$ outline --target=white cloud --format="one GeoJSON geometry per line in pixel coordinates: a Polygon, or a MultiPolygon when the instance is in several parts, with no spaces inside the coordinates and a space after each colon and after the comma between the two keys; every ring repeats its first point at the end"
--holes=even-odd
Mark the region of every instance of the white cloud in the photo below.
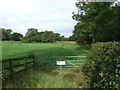
{"type": "Polygon", "coordinates": [[[15,32],[19,32],[25,35],[25,32],[26,34],[28,28],[36,28],[40,31],[47,30],[53,30],[55,32],[59,32],[64,35],[67,36],[72,33],[74,26],[76,22],[73,20],[72,19],[72,12],[77,10],[75,6],[75,4],[76,0],[0,0],[0,23],[1,27],[6,28],[10,28],[15,32]]]}

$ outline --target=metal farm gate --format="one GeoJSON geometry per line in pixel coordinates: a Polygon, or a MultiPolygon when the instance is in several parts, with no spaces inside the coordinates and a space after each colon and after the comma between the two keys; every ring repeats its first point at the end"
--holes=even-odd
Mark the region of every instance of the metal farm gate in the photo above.
{"type": "Polygon", "coordinates": [[[81,67],[83,65],[86,58],[86,56],[59,56],[57,57],[36,57],[36,61],[37,59],[36,63],[39,64],[40,68],[45,69],[75,69],[81,67]]]}

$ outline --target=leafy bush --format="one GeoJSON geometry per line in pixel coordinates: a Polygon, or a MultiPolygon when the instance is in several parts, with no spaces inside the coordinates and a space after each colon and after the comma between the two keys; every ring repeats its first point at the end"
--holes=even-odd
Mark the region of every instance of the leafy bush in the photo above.
{"type": "Polygon", "coordinates": [[[119,88],[120,86],[120,82],[119,84],[120,78],[119,79],[120,71],[120,44],[117,42],[106,42],[104,43],[99,43],[93,44],[91,51],[87,58],[87,60],[84,66],[84,69],[88,79],[90,80],[89,82],[92,88],[93,87],[110,88],[119,88]]]}

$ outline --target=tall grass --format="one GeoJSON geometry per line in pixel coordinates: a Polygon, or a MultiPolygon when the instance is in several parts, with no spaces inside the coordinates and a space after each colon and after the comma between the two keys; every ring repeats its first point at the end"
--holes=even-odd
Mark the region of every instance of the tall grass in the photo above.
{"type": "Polygon", "coordinates": [[[5,85],[4,83],[4,88],[88,88],[89,86],[86,82],[88,81],[85,78],[83,73],[79,71],[81,70],[77,69],[79,70],[59,70],[55,69],[51,71],[47,70],[49,71],[42,71],[38,70],[34,71],[31,69],[26,72],[23,72],[15,76],[14,80],[10,81],[12,80],[7,81],[5,85]]]}

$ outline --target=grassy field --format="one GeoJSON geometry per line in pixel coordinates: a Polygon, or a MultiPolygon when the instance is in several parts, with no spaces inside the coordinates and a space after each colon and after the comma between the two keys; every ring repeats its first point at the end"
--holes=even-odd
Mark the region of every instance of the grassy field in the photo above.
{"type": "Polygon", "coordinates": [[[13,58],[26,56],[32,53],[33,53],[38,56],[70,56],[68,55],[73,56],[86,55],[88,51],[84,46],[80,46],[75,44],[75,42],[69,42],[65,41],[67,42],[63,42],[49,43],[15,43],[3,42],[2,45],[2,56],[3,60],[9,58],[13,58]]]}
{"type": "MultiPolygon", "coordinates": [[[[31,69],[26,72],[23,72],[16,75],[15,74],[15,79],[13,83],[11,80],[3,80],[4,85],[2,86],[7,87],[14,87],[18,88],[27,87],[48,88],[81,88],[88,87],[86,79],[84,78],[84,74],[82,73],[80,69],[72,70],[60,70],[56,68],[55,68],[51,70],[42,70],[41,68],[41,63],[40,63],[37,68],[37,70],[33,70],[31,69]]],[[[42,57],[46,56],[50,57],[55,56],[85,56],[88,54],[89,50],[86,49],[86,47],[78,45],[77,46],[75,42],[70,42],[66,41],[66,42],[46,43],[29,43],[11,42],[3,42],[2,45],[2,56],[3,60],[10,58],[17,58],[27,56],[30,54],[35,54],[36,57],[42,57]]],[[[36,59],[38,62],[42,60],[50,60],[48,59],[36,59]]],[[[9,66],[7,64],[3,64],[3,67],[9,66]]],[[[76,63],[74,60],[74,62],[72,61],[72,63],[76,63]]],[[[57,59],[53,59],[51,60],[55,60],[57,59]]],[[[42,65],[45,66],[43,63],[42,65]]],[[[75,58],[78,59],[80,58],[75,58]]],[[[18,62],[21,63],[23,62],[18,62]]],[[[72,58],[70,59],[72,60],[72,58]]]]}

